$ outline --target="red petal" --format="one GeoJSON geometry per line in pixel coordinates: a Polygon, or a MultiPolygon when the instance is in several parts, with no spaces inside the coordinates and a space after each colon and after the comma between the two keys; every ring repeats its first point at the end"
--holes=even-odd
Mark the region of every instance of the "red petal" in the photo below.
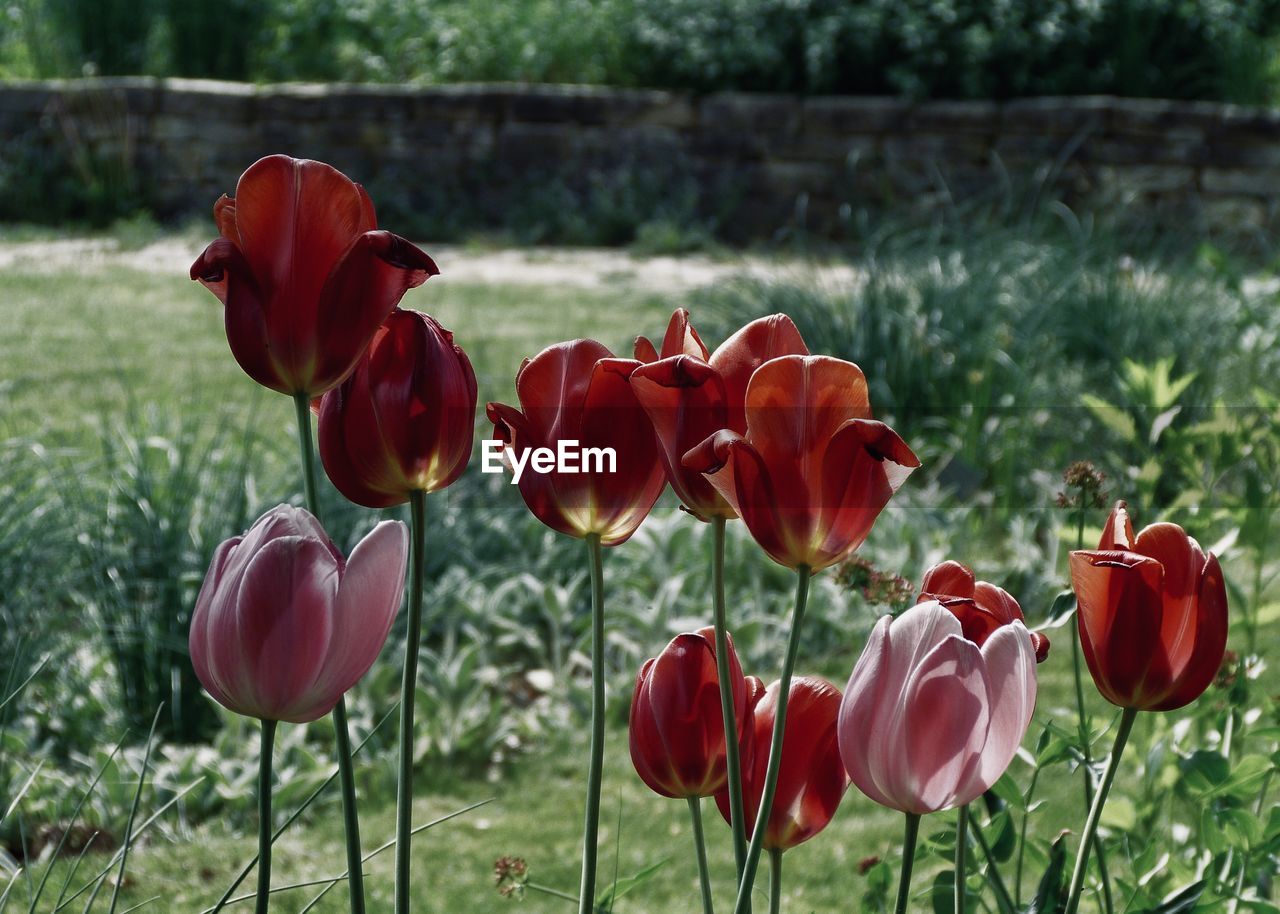
{"type": "Polygon", "coordinates": [[[709,360],[725,381],[729,407],[729,428],[742,433],[746,433],[745,404],[748,385],[755,370],[769,360],[786,355],[808,355],[809,351],[791,319],[782,313],[754,320],[742,328],[717,348],[709,360]]]}
{"type": "Polygon", "coordinates": [[[921,586],[921,595],[918,602],[923,602],[929,599],[936,599],[942,596],[973,597],[975,585],[975,579],[972,571],[958,561],[947,560],[930,568],[924,575],[921,586]]]}
{"type": "Polygon", "coordinates": [[[1217,557],[1210,553],[1204,566],[1197,591],[1194,625],[1194,631],[1189,633],[1190,649],[1184,665],[1174,668],[1175,684],[1174,689],[1157,704],[1153,710],[1173,710],[1184,706],[1199,697],[1211,683],[1221,666],[1226,646],[1228,630],[1228,606],[1224,579],[1217,557]]]}

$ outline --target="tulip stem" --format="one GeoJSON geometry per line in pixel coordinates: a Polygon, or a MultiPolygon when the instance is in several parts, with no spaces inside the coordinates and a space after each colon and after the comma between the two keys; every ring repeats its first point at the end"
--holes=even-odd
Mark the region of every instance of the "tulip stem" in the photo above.
{"type": "Polygon", "coordinates": [[[965,909],[966,877],[966,855],[968,816],[968,805],[961,805],[958,809],[956,832],[956,843],[954,861],[954,914],[964,914],[965,909]]]}
{"type": "Polygon", "coordinates": [[[704,834],[699,797],[694,796],[687,798],[691,818],[696,855],[699,874],[703,910],[704,914],[714,914],[714,908],[705,845],[704,834]]]}
{"type": "Polygon", "coordinates": [[[997,906],[1001,914],[1015,914],[1017,907],[1011,897],[998,868],[998,862],[984,834],[980,823],[975,823],[971,831],[987,862],[986,878],[996,893],[997,899],[997,906]]]}
{"type": "Polygon", "coordinates": [[[1094,798],[1084,829],[1071,881],[1065,914],[1074,914],[1078,910],[1090,852],[1106,800],[1118,769],[1120,760],[1138,713],[1137,708],[1125,708],[1122,714],[1112,750],[1102,781],[1094,798]]]}
{"type": "Polygon", "coordinates": [[[604,614],[603,555],[600,534],[588,534],[586,540],[590,570],[592,599],[591,622],[591,684],[592,688],[590,749],[586,805],[584,820],[583,861],[579,897],[579,914],[592,914],[595,906],[596,876],[600,803],[605,731],[604,614]]]}
{"type": "Polygon", "coordinates": [[[791,681],[799,646],[801,626],[806,605],[812,571],[808,566],[802,565],[797,568],[797,587],[794,611],[789,632],[787,650],[780,679],[774,723],[763,789],[735,905],[735,914],[746,914],[750,906],[752,892],[775,795],[781,763],[783,741],[791,681]]]}
{"type": "MultiPolygon", "coordinates": [[[[365,910],[361,843],[349,728],[344,695],[338,699],[331,714],[335,732],[335,750],[342,798],[351,914],[364,914],[365,910]]],[[[316,519],[320,520],[315,453],[313,442],[310,400],[305,392],[293,394],[300,453],[303,471],[304,495],[307,509],[316,519]]]]}
{"type": "Polygon", "coordinates": [[[895,914],[907,914],[910,892],[910,886],[921,816],[917,814],[906,813],[903,847],[903,857],[895,910],[895,914]]]}
{"type": "Polygon", "coordinates": [[[730,820],[738,878],[741,879],[744,869],[747,849],[739,742],[732,684],[730,659],[728,655],[724,569],[726,530],[726,518],[716,515],[712,518],[713,550],[712,579],[716,660],[726,749],[727,789],[729,798],[730,820]]]}
{"type": "Polygon", "coordinates": [[[416,489],[409,492],[411,520],[411,551],[405,653],[402,676],[400,714],[399,766],[397,786],[397,798],[395,872],[395,914],[408,914],[411,902],[410,887],[414,758],[414,708],[416,697],[419,652],[421,639],[425,545],[425,491],[416,489]]]}
{"type": "Polygon", "coordinates": [[[259,827],[259,855],[257,889],[255,906],[256,914],[267,914],[270,900],[272,837],[272,760],[277,721],[263,719],[261,723],[260,766],[258,793],[259,827]]]}
{"type": "Polygon", "coordinates": [[[783,851],[779,848],[771,848],[769,852],[770,856],[770,895],[769,914],[780,914],[782,875],[783,851]]]}

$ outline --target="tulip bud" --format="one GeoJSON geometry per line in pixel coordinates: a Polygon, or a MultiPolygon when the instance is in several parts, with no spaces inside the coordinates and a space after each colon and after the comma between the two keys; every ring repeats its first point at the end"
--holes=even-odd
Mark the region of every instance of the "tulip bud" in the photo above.
{"type": "Polygon", "coordinates": [[[876,625],[847,685],[839,716],[840,753],[853,783],[871,799],[889,808],[916,815],[967,805],[996,782],[1011,762],[1029,724],[1036,700],[1035,655],[1030,636],[1020,620],[999,626],[979,645],[967,638],[959,618],[936,601],[921,602],[896,618],[885,616],[876,625]]]}
{"type": "Polygon", "coordinates": [[[817,571],[844,560],[864,542],[880,512],[920,461],[888,425],[872,420],[866,381],[857,365],[829,357],[792,355],[772,359],[754,370],[745,391],[745,435],[727,428],[710,436],[683,456],[683,466],[703,473],[734,510],[766,553],[781,565],[817,571]]]}
{"type": "Polygon", "coordinates": [[[1216,555],[1206,552],[1179,526],[1168,523],[1151,524],[1135,537],[1124,502],[1119,502],[1109,517],[1098,550],[1070,553],[1071,578],[1078,602],[1080,643],[1090,672],[1102,696],[1117,706],[1149,711],[1173,710],[1189,704],[1207,689],[1220,667],[1225,650],[1228,625],[1228,606],[1224,579],[1216,555]]]}
{"type": "MultiPolygon", "coordinates": [[[[650,788],[661,795],[674,798],[703,797],[712,795],[727,783],[726,746],[716,664],[714,630],[709,627],[696,632],[677,635],[658,657],[646,661],[639,673],[634,690],[629,719],[630,754],[637,773],[650,788]]],[[[746,706],[746,685],[731,639],[728,643],[729,665],[738,724],[741,728],[746,706]]]]}
{"type": "MultiPolygon", "coordinates": [[[[787,850],[815,836],[830,823],[850,782],[839,754],[837,720],[841,702],[840,691],[823,679],[800,676],[791,681],[777,787],[763,843],[765,849],[787,850]]],[[[757,677],[748,677],[747,721],[740,737],[743,776],[744,814],[749,829],[757,817],[765,780],[780,683],[775,682],[766,689],[757,677]]],[[[730,807],[727,789],[716,793],[716,803],[726,821],[730,823],[730,807]]]]}
{"type": "Polygon", "coordinates": [[[487,414],[501,443],[506,464],[526,467],[516,482],[530,511],[551,529],[580,538],[597,534],[605,546],[620,544],[631,536],[650,511],[666,484],[653,432],[627,380],[639,362],[615,357],[605,346],[593,340],[577,340],[553,345],[522,364],[515,381],[520,410],[501,403],[488,403],[487,414]],[[526,466],[533,452],[555,454],[570,441],[583,460],[570,468],[526,466]]]}
{"type": "Polygon", "coordinates": [[[409,290],[439,272],[431,258],[400,236],[377,230],[373,204],[364,189],[327,164],[273,154],[254,163],[238,180],[235,199],[224,195],[215,205],[215,218],[221,237],[210,244],[190,268],[190,276],[210,289],[224,305],[226,332],[233,355],[248,375],[263,386],[291,395],[319,396],[342,381],[353,368],[379,327],[409,290]]]}
{"type": "Polygon", "coordinates": [[[303,723],[323,717],[372,666],[385,641],[401,601],[409,542],[405,526],[397,521],[382,522],[358,544],[346,562],[315,518],[305,510],[282,505],[264,514],[246,534],[225,541],[217,549],[196,602],[189,637],[190,654],[197,677],[217,701],[236,713],[267,720],[303,723]]]}
{"type": "MultiPolygon", "coordinates": [[[[1020,605],[1006,590],[984,581],[976,581],[972,571],[957,561],[945,561],[929,569],[925,574],[918,602],[935,600],[959,618],[966,638],[980,646],[1000,626],[1016,621],[1025,622],[1020,605]]],[[[1039,632],[1029,632],[1038,664],[1047,658],[1050,645],[1048,637],[1039,632]]]]}
{"type": "Polygon", "coordinates": [[[411,491],[433,492],[451,484],[465,471],[473,446],[477,383],[467,354],[453,342],[452,334],[431,317],[415,311],[397,310],[387,319],[350,377],[322,399],[319,422],[319,450],[325,470],[337,489],[350,500],[365,507],[382,508],[407,502],[411,491]]]}

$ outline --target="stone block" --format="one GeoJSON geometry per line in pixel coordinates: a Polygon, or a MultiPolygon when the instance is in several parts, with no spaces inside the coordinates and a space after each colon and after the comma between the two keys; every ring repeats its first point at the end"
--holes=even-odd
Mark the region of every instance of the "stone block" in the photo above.
{"type": "Polygon", "coordinates": [[[822,132],[840,135],[872,134],[901,131],[911,106],[906,100],[890,97],[843,97],[833,96],[808,98],[802,102],[805,132],[822,132]]]}

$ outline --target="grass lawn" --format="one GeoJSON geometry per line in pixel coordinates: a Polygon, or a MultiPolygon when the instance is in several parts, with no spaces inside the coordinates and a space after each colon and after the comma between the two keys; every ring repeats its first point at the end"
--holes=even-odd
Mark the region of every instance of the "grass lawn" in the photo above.
{"type": "MultiPolygon", "coordinates": [[[[88,444],[91,420],[120,418],[128,399],[257,417],[260,427],[293,435],[289,401],[256,387],[234,364],[223,336],[220,306],[202,287],[182,277],[107,265],[98,269],[52,272],[31,267],[0,271],[0,308],[12,331],[0,338],[0,394],[7,434],[88,444]]],[[[494,802],[419,836],[414,845],[416,909],[425,913],[505,910],[492,885],[492,861],[507,853],[528,859],[533,882],[576,894],[586,742],[585,726],[559,735],[514,762],[507,775],[492,784],[466,772],[447,772],[431,780],[451,786],[423,792],[414,813],[419,823],[489,797],[494,802]]],[[[430,311],[451,329],[477,365],[481,400],[509,397],[519,361],[550,343],[577,336],[595,336],[625,354],[635,333],[658,334],[675,302],[627,289],[573,289],[507,284],[452,283],[442,276],[406,297],[405,306],[430,311]]],[[[601,884],[665,860],[663,871],[617,905],[620,912],[693,911],[698,899],[686,805],[652,795],[631,769],[623,729],[609,732],[604,793],[601,884]]],[[[858,910],[865,883],[857,863],[876,854],[896,865],[901,819],[851,790],[829,831],[787,855],[783,910],[794,913],[858,910]]],[[[254,847],[254,838],[206,824],[175,843],[155,841],[140,847],[132,859],[123,908],[159,896],[143,910],[191,913],[214,901],[254,847]]],[[[285,837],[277,847],[276,885],[339,874],[344,866],[341,816],[333,804],[285,837]]],[[[1059,767],[1043,780],[1032,832],[1047,842],[1063,828],[1079,829],[1084,817],[1080,779],[1059,767]]],[[[1052,656],[1041,669],[1041,696],[1032,739],[1048,715],[1068,726],[1072,701],[1070,646],[1066,629],[1056,629],[1052,656]]],[[[732,863],[727,829],[709,800],[704,807],[719,905],[727,910],[732,863]]],[[[393,835],[393,795],[368,796],[362,823],[367,848],[378,846],[393,835]]],[[[391,909],[391,852],[371,865],[370,911],[391,909]]],[[[802,656],[798,672],[823,672],[842,687],[862,645],[852,637],[833,668],[814,670],[802,656]]],[[[570,902],[529,891],[520,911],[571,912],[570,902]]],[[[297,911],[313,889],[279,898],[275,910],[297,911]]],[[[345,892],[340,886],[314,911],[343,912],[345,892]]],[[[915,884],[925,894],[941,857],[919,868],[915,884]]],[[[1086,685],[1097,721],[1110,721],[1113,711],[1086,685]]],[[[1272,606],[1261,642],[1275,643],[1280,609],[1272,606]]],[[[925,824],[923,836],[948,828],[955,817],[946,813],[925,824]]],[[[1040,875],[1031,857],[1022,887],[1024,900],[1040,875]]],[[[1142,746],[1144,731],[1169,725],[1145,715],[1135,741],[1142,746]]],[[[1128,876],[1128,867],[1118,860],[1112,870],[1128,876]]],[[[770,680],[775,670],[748,670],[770,680]]]]}

